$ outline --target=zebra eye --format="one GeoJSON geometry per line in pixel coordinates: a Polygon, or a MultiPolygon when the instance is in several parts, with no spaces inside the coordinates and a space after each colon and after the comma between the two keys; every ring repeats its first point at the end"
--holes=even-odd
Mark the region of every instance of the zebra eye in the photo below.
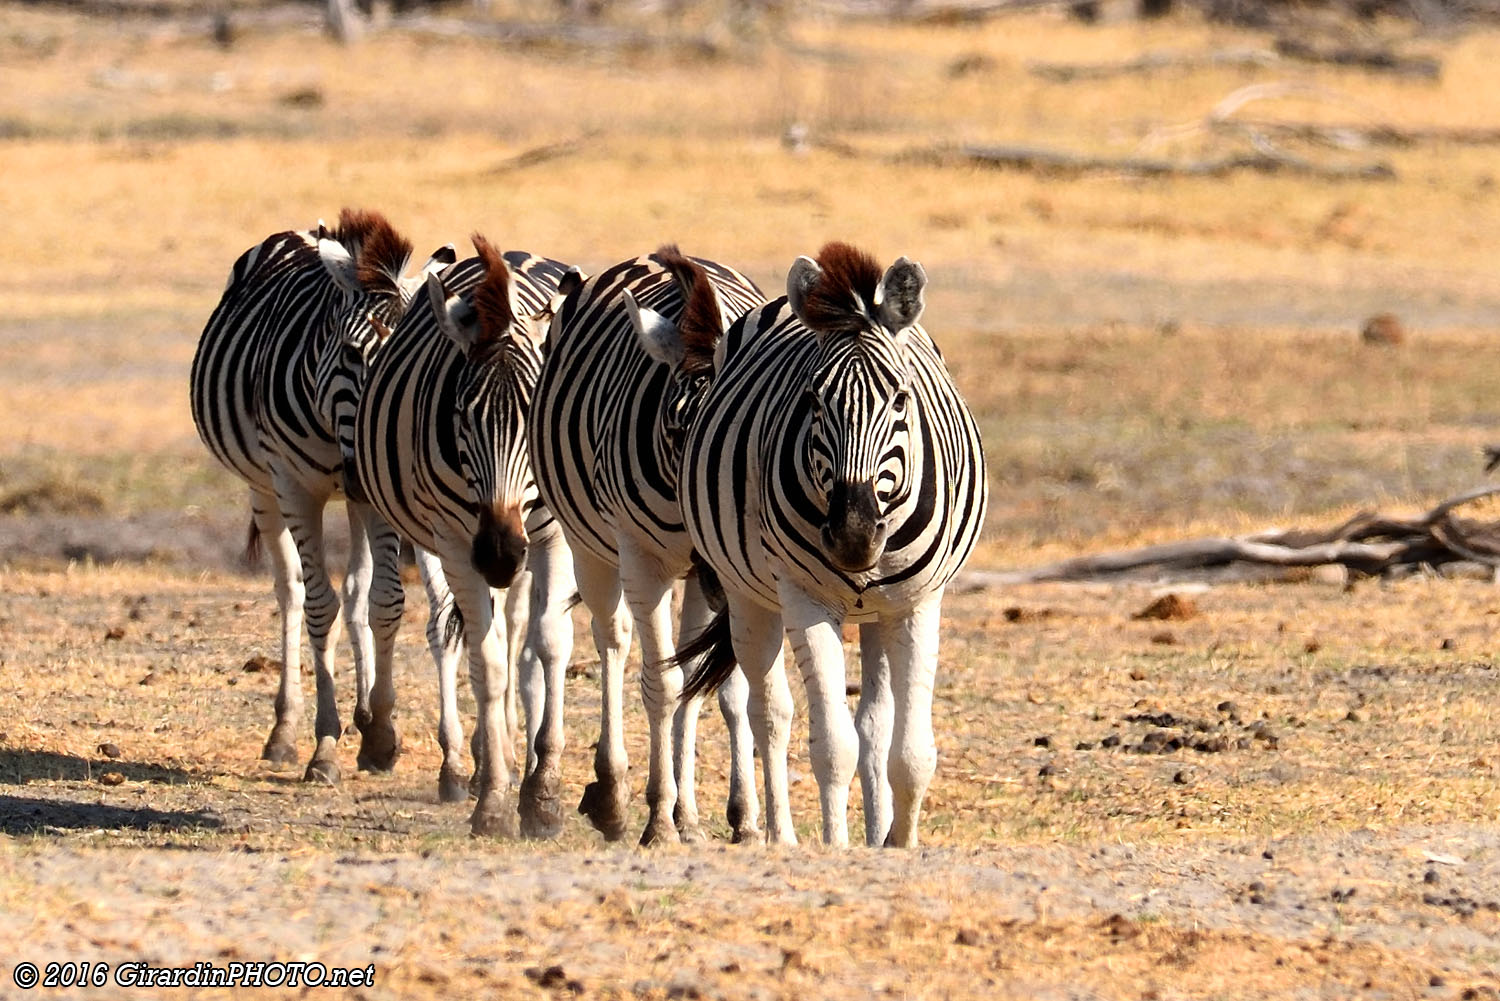
{"type": "Polygon", "coordinates": [[[905,390],[899,390],[893,399],[891,407],[893,414],[898,416],[904,413],[907,407],[909,400],[909,393],[905,390]]]}

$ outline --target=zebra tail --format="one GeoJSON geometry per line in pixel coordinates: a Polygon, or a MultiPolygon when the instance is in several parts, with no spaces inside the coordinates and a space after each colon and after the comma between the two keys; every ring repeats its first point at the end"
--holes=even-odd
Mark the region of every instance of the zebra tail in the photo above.
{"type": "Polygon", "coordinates": [[[245,549],[245,559],[248,566],[253,569],[259,565],[262,549],[262,539],[260,531],[253,516],[248,526],[245,549]]]}
{"type": "Polygon", "coordinates": [[[684,683],[681,700],[687,701],[700,695],[717,690],[730,677],[737,665],[732,643],[728,608],[716,612],[706,629],[680,648],[672,660],[676,665],[684,667],[693,664],[684,683]]]}
{"type": "Polygon", "coordinates": [[[450,594],[446,600],[446,610],[448,614],[443,633],[443,644],[445,648],[457,650],[463,639],[465,624],[464,617],[454,598],[450,594]]]}

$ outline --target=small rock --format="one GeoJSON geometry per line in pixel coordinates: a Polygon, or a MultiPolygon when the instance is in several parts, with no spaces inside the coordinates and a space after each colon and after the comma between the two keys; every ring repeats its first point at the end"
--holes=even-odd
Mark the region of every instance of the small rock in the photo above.
{"type": "Polygon", "coordinates": [[[1150,642],[1155,645],[1176,645],[1178,641],[1177,637],[1169,631],[1154,633],[1150,638],[1150,642]]]}
{"type": "Polygon", "coordinates": [[[1141,681],[1146,680],[1147,675],[1140,668],[1135,668],[1130,671],[1129,674],[1130,679],[1134,681],[1141,681]]]}
{"type": "Polygon", "coordinates": [[[126,634],[126,629],[122,626],[115,626],[108,629],[104,635],[105,641],[117,641],[123,639],[126,634]]]}
{"type": "Polygon", "coordinates": [[[978,933],[971,929],[967,928],[962,928],[955,934],[955,943],[964,946],[976,946],[980,944],[980,937],[978,933]]]}
{"type": "Polygon", "coordinates": [[[104,742],[99,744],[97,749],[99,753],[105,757],[112,759],[118,759],[123,755],[118,745],[112,742],[104,742]]]}
{"type": "Polygon", "coordinates": [[[1235,702],[1226,700],[1221,702],[1216,706],[1216,710],[1223,714],[1237,714],[1239,710],[1235,702]]]}
{"type": "Polygon", "coordinates": [[[1053,763],[1049,763],[1042,766],[1038,771],[1038,777],[1049,777],[1055,774],[1055,769],[1053,763]]]}
{"type": "Polygon", "coordinates": [[[1355,710],[1351,710],[1346,713],[1345,720],[1353,723],[1363,722],[1364,718],[1362,714],[1355,710]]]}
{"type": "Polygon", "coordinates": [[[1109,734],[1100,741],[1100,746],[1106,748],[1112,748],[1120,746],[1121,742],[1121,737],[1117,734],[1109,734]]]}
{"type": "Polygon", "coordinates": [[[124,783],[126,777],[118,771],[109,771],[100,775],[99,780],[100,784],[107,786],[118,786],[124,783]]]}
{"type": "Polygon", "coordinates": [[[1456,645],[1454,640],[1451,638],[1444,638],[1439,645],[1439,649],[1443,651],[1450,651],[1454,650],[1456,645]]]}
{"type": "Polygon", "coordinates": [[[1423,882],[1429,884],[1437,884],[1440,880],[1439,873],[1434,869],[1430,868],[1425,871],[1423,878],[1423,882]]]}
{"type": "Polygon", "coordinates": [[[1086,741],[1080,741],[1075,744],[1075,750],[1082,751],[1090,751],[1094,749],[1096,745],[1092,742],[1086,741]]]}
{"type": "Polygon", "coordinates": [[[1174,774],[1173,779],[1174,784],[1185,785],[1191,783],[1191,774],[1189,770],[1179,770],[1174,774]]]}
{"type": "Polygon", "coordinates": [[[1033,742],[1034,746],[1046,748],[1050,748],[1052,744],[1051,736],[1043,735],[1034,738],[1033,742]]]}
{"type": "Polygon", "coordinates": [[[257,655],[244,662],[241,669],[243,673],[280,672],[281,667],[280,662],[271,660],[263,655],[257,655]]]}

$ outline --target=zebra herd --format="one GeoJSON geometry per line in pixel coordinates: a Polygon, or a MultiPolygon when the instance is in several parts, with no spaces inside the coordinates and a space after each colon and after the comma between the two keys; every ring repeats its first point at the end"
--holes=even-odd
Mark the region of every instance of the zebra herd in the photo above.
{"type": "Polygon", "coordinates": [[[645,844],[701,838],[692,767],[700,701],[715,689],[732,741],[728,819],[735,841],[760,839],[753,759],[761,752],[766,841],[794,844],[786,765],[792,710],[782,651],[787,638],[806,686],[824,842],[847,845],[847,794],[856,766],[861,777],[867,843],[912,846],[936,755],[931,720],[941,594],[977,541],[986,506],[984,458],[976,426],[921,320],[926,273],[905,257],[884,270],[868,255],[838,242],[792,264],[785,296],[771,301],[740,271],[666,247],[589,276],[560,262],[520,252],[501,253],[477,233],[467,261],[446,245],[407,278],[412,246],[378,213],[343,210],[337,226],[275,234],[240,256],[199,343],[190,374],[193,419],[207,447],[250,487],[252,540],[269,543],[281,620],[282,674],[265,759],[292,762],[301,715],[300,642],[305,617],[317,683],[316,744],[304,777],[337,783],[339,723],[332,657],[342,618],[353,648],[360,769],[390,770],[400,752],[391,663],[404,600],[398,557],[402,537],[412,544],[429,604],[427,640],[439,673],[440,799],[476,799],[470,830],[477,835],[552,837],[562,828],[563,684],[573,642],[570,608],[580,598],[590,611],[601,668],[601,733],[579,811],[610,841],[626,836],[629,797],[623,732],[624,668],[634,629],[642,640],[641,691],[650,728],[645,844]],[[333,590],[324,555],[321,513],[331,498],[346,499],[352,550],[341,594],[333,590]],[[473,736],[474,778],[465,782],[455,678],[464,653],[479,714],[473,736]],[[859,623],[861,673],[858,711],[849,713],[841,632],[846,621],[859,623]],[[672,637],[672,585],[685,579],[677,642],[672,637]],[[524,760],[514,752],[524,724],[524,760]]]}

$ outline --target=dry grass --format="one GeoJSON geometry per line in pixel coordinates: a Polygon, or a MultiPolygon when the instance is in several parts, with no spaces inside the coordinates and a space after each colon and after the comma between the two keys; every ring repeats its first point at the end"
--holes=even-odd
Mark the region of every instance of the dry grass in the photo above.
{"type": "MultiPolygon", "coordinates": [[[[1006,141],[1124,155],[1247,83],[1294,78],[1348,96],[1353,105],[1281,104],[1256,111],[1340,122],[1367,110],[1396,126],[1500,123],[1500,95],[1490,84],[1500,33],[1423,43],[1445,59],[1441,83],[1403,81],[1310,67],[1172,72],[1095,86],[1049,84],[1024,71],[1031,59],[1113,60],[1162,49],[1264,44],[1262,37],[1192,22],[1084,28],[1045,14],[963,30],[795,23],[789,39],[709,61],[380,36],[343,51],[311,35],[245,35],[227,52],[199,38],[123,34],[54,10],[0,8],[1,216],[0,499],[47,505],[55,520],[4,519],[10,535],[52,531],[95,503],[102,519],[154,516],[242,531],[242,490],[206,458],[187,418],[185,372],[233,257],[264,234],[361,205],[384,209],[424,250],[472,231],[595,269],[668,239],[739,265],[775,290],[790,259],[836,237],[923,260],[933,280],[928,318],[986,433],[994,501],[978,564],[1011,565],[1200,533],[1333,521],[1362,505],[1413,510],[1472,485],[1500,415],[1489,328],[1499,306],[1493,151],[1443,145],[1386,151],[1397,180],[1338,184],[1248,174],[1219,181],[1049,177],[912,163],[894,154],[935,143],[1006,141]],[[1398,313],[1412,334],[1397,350],[1360,346],[1359,323],[1382,309],[1398,313]],[[779,139],[793,121],[857,151],[789,154],[779,139]],[[515,156],[560,141],[572,151],[529,167],[515,156]]],[[[432,671],[413,606],[398,656],[405,755],[393,777],[351,776],[340,790],[310,788],[254,760],[269,718],[275,676],[241,666],[272,647],[276,608],[265,581],[202,566],[89,566],[5,569],[0,800],[11,841],[0,852],[0,912],[50,899],[54,949],[117,959],[264,958],[287,948],[382,963],[382,996],[553,996],[544,969],[560,961],[590,996],[860,997],[881,996],[1340,997],[1481,992],[1498,962],[1489,912],[1462,919],[1422,899],[1420,849],[1473,842],[1454,885],[1484,902],[1495,849],[1478,835],[1498,817],[1492,592],[1470,581],[1221,587],[1195,597],[1200,615],[1177,623],[1136,621],[1146,588],[1044,587],[950,599],[937,715],[941,762],[923,829],[926,854],[604,850],[576,817],[555,846],[471,844],[461,810],[437,805],[432,671]],[[1288,898],[1261,910],[1243,900],[1264,846],[1288,898]],[[181,954],[141,935],[146,922],[175,921],[181,954]],[[161,889],[180,875],[200,892],[190,912],[161,889]],[[389,854],[400,877],[368,879],[364,863],[389,854]],[[1208,752],[1162,745],[1170,737],[1224,739],[1208,752]],[[1358,876],[1359,902],[1335,907],[1327,895],[1358,876]]],[[[565,786],[576,793],[588,778],[595,686],[571,680],[565,786]]],[[[722,723],[705,716],[700,804],[715,824],[726,778],[722,723]]],[[[799,737],[791,793],[804,840],[816,826],[816,791],[799,737]]],[[[36,928],[0,922],[0,938],[36,945],[36,928]]],[[[645,729],[632,703],[628,747],[641,762],[645,729]]],[[[1157,151],[1185,157],[1206,152],[1198,134],[1157,151]]]]}

